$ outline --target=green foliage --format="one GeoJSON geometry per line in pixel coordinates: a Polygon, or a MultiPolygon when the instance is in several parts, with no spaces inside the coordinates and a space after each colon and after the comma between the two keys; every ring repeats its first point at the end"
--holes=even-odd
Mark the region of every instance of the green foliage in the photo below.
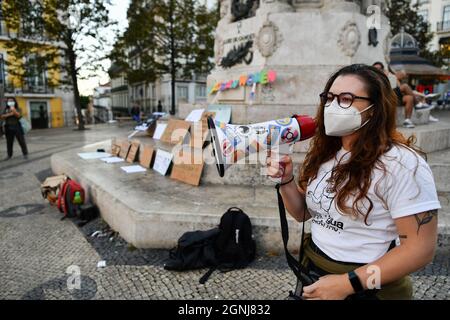
{"type": "Polygon", "coordinates": [[[448,54],[443,51],[431,52],[428,48],[428,46],[433,37],[433,33],[430,31],[430,27],[427,22],[417,13],[418,3],[411,7],[410,0],[392,0],[388,2],[388,7],[387,16],[390,21],[392,34],[394,35],[400,32],[403,28],[405,32],[410,34],[417,40],[419,49],[419,55],[431,61],[435,65],[440,67],[444,65],[444,60],[448,54]]]}
{"type": "Polygon", "coordinates": [[[82,78],[81,73],[88,77],[99,70],[103,70],[104,60],[108,57],[100,54],[109,43],[106,30],[115,24],[109,18],[109,13],[106,6],[110,0],[39,0],[33,1],[9,0],[3,2],[3,14],[9,30],[18,30],[17,34],[11,34],[11,38],[7,43],[8,55],[14,58],[8,60],[12,66],[8,69],[23,82],[30,73],[45,69],[51,72],[62,72],[63,77],[59,80],[58,86],[73,88],[75,105],[80,119],[79,124],[81,130],[84,125],[81,115],[80,98],[77,81],[82,78]],[[31,54],[36,65],[32,68],[21,68],[21,62],[31,54]]]}
{"type": "Polygon", "coordinates": [[[212,59],[213,55],[214,41],[213,33],[217,24],[218,19],[216,10],[210,10],[205,6],[203,1],[193,0],[156,0],[145,2],[138,0],[132,0],[127,13],[129,25],[123,36],[118,39],[111,53],[110,57],[114,64],[124,70],[130,83],[141,82],[152,82],[163,74],[168,74],[190,78],[192,73],[201,74],[207,74],[213,67],[212,59]]]}

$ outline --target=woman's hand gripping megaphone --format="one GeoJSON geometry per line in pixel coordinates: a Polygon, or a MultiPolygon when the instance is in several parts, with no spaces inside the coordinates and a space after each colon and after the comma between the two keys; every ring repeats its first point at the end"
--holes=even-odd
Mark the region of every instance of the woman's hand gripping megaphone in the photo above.
{"type": "Polygon", "coordinates": [[[276,182],[283,183],[288,182],[293,176],[293,163],[292,158],[288,155],[275,154],[271,153],[271,155],[267,157],[266,163],[267,165],[267,174],[272,180],[276,182]]]}

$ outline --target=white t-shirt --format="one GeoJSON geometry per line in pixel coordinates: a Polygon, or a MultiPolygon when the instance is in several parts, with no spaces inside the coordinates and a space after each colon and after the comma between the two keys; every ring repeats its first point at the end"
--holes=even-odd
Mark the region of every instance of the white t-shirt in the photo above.
{"type": "MultiPolygon", "coordinates": [[[[369,189],[368,196],[372,201],[374,206],[367,219],[367,224],[364,223],[364,218],[361,214],[356,218],[352,215],[345,215],[340,213],[334,200],[335,196],[329,188],[328,180],[331,176],[331,171],[338,161],[348,161],[350,153],[343,148],[337,153],[335,158],[321,165],[316,179],[310,181],[306,191],[306,201],[308,209],[312,217],[311,230],[313,241],[321,250],[334,260],[345,262],[362,263],[369,263],[375,261],[386,253],[392,240],[397,239],[398,235],[394,219],[440,208],[438,197],[432,173],[428,165],[422,157],[413,151],[404,147],[395,146],[381,157],[386,169],[386,174],[380,169],[375,168],[372,174],[372,183],[369,189]],[[376,196],[375,189],[376,184],[380,195],[386,200],[387,208],[383,205],[383,201],[376,196]]],[[[368,201],[366,200],[361,204],[368,209],[368,201]]]]}

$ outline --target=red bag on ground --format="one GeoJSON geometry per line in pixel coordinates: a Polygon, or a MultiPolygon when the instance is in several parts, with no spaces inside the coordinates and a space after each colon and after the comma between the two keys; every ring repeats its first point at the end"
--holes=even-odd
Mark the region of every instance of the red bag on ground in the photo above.
{"type": "Polygon", "coordinates": [[[75,181],[68,178],[62,185],[59,192],[57,206],[60,212],[64,214],[63,218],[68,217],[77,217],[77,209],[80,205],[84,204],[85,198],[85,193],[84,189],[80,184],[75,181]],[[79,193],[79,199],[76,200],[77,192],[79,193]]]}

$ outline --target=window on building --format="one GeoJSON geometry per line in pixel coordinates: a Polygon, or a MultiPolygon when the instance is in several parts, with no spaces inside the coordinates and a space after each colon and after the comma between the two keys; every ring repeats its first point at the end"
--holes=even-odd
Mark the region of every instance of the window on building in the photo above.
{"type": "Polygon", "coordinates": [[[39,92],[44,91],[47,86],[46,65],[45,61],[37,55],[33,54],[34,55],[30,55],[26,58],[25,69],[25,85],[27,89],[33,92],[39,92]]]}
{"type": "Polygon", "coordinates": [[[449,23],[450,19],[450,5],[446,5],[445,7],[444,5],[443,14],[443,22],[445,23],[449,23]]]}
{"type": "Polygon", "coordinates": [[[200,98],[206,97],[206,86],[204,85],[197,85],[196,88],[196,97],[202,97],[200,98]]]}
{"type": "Polygon", "coordinates": [[[187,101],[188,99],[188,88],[184,86],[178,86],[177,89],[177,96],[179,100],[183,100],[187,101]]]}
{"type": "Polygon", "coordinates": [[[31,1],[30,3],[32,7],[32,10],[27,10],[28,14],[21,16],[20,34],[24,37],[40,38],[44,38],[44,26],[45,22],[43,16],[44,18],[44,13],[41,6],[34,6],[31,1]]]}

